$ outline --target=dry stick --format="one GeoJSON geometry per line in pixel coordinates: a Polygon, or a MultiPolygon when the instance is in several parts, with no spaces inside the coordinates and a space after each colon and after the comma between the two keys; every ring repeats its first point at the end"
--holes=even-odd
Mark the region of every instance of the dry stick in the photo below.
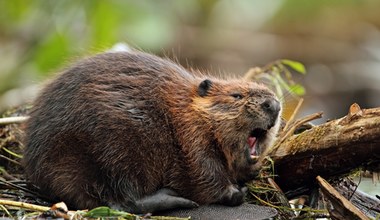
{"type": "Polygon", "coordinates": [[[19,166],[22,166],[20,162],[17,161],[7,157],[3,155],[0,155],[0,158],[7,160],[10,162],[15,164],[19,166]]]}
{"type": "Polygon", "coordinates": [[[26,122],[29,118],[29,116],[17,116],[13,117],[10,117],[0,118],[0,125],[5,125],[17,123],[21,123],[26,122]]]}
{"type": "Polygon", "coordinates": [[[300,107],[302,106],[304,99],[302,98],[298,101],[297,105],[288,121],[287,122],[283,130],[283,132],[286,132],[291,123],[293,122],[295,117],[299,111],[300,107]]]}
{"type": "Polygon", "coordinates": [[[46,200],[47,200],[49,199],[42,195],[41,195],[38,193],[23,187],[13,183],[0,179],[0,183],[4,184],[5,185],[10,186],[23,191],[31,194],[38,197],[42,198],[46,200]]]}
{"type": "Polygon", "coordinates": [[[3,178],[7,180],[18,180],[17,178],[7,172],[4,168],[0,167],[0,172],[3,178]]]}
{"type": "Polygon", "coordinates": [[[338,216],[341,216],[346,218],[347,219],[355,219],[366,220],[370,219],[366,216],[356,207],[344,197],[323,178],[319,176],[317,176],[317,180],[319,185],[320,186],[323,193],[330,201],[334,208],[334,213],[330,211],[330,215],[338,214],[338,216]]]}
{"type": "Polygon", "coordinates": [[[324,112],[319,112],[312,114],[298,120],[291,124],[293,125],[290,127],[288,132],[282,137],[282,141],[281,142],[286,139],[290,136],[294,134],[295,130],[300,126],[306,123],[322,117],[323,113],[324,112]]]}
{"type": "Polygon", "coordinates": [[[0,205],[6,205],[11,206],[24,208],[30,210],[36,211],[45,212],[51,209],[50,208],[50,207],[43,206],[30,204],[28,203],[12,201],[8,200],[0,199],[0,205]]]}
{"type": "Polygon", "coordinates": [[[13,217],[6,207],[4,205],[0,205],[0,208],[5,212],[8,217],[13,218],[13,217]]]}

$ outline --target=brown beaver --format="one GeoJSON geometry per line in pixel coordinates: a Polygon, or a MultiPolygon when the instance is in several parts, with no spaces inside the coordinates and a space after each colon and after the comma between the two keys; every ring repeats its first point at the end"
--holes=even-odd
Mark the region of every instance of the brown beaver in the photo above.
{"type": "Polygon", "coordinates": [[[260,166],[252,156],[256,156],[273,141],[279,126],[280,104],[273,93],[263,85],[236,79],[224,80],[204,75],[196,71],[189,71],[173,62],[142,52],[109,52],[85,59],[63,72],[45,88],[35,102],[27,127],[26,144],[24,159],[26,175],[29,180],[39,187],[44,194],[63,200],[73,207],[83,209],[106,205],[136,213],[151,212],[179,207],[194,207],[198,204],[218,203],[228,205],[238,205],[243,202],[244,188],[240,185],[255,176],[260,166]]]}

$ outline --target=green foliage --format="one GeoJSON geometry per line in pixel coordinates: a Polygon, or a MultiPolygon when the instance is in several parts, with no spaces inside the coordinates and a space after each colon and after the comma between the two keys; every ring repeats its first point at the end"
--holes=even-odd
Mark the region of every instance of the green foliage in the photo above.
{"type": "Polygon", "coordinates": [[[281,63],[286,65],[293,69],[294,70],[300,73],[305,74],[306,74],[306,70],[303,64],[299,62],[291,60],[286,59],[282,59],[284,60],[281,60],[281,63]]]}
{"type": "Polygon", "coordinates": [[[277,11],[276,15],[272,18],[273,22],[279,25],[286,27],[284,24],[291,22],[303,23],[303,24],[312,22],[314,19],[318,19],[320,12],[324,10],[330,10],[333,8],[352,7],[356,7],[365,1],[355,0],[333,1],[329,0],[307,1],[284,0],[281,8],[277,11]]]}
{"type": "Polygon", "coordinates": [[[56,32],[55,33],[51,33],[51,35],[46,37],[45,41],[41,43],[38,49],[34,54],[35,58],[34,62],[40,73],[42,75],[48,74],[52,69],[58,66],[63,62],[62,58],[69,54],[69,43],[67,37],[56,32]]]}
{"type": "Polygon", "coordinates": [[[130,220],[140,219],[140,217],[126,212],[117,211],[112,209],[108,207],[102,206],[103,207],[98,207],[93,209],[89,211],[85,214],[83,215],[84,217],[95,218],[115,217],[122,217],[126,219],[132,219],[130,220]]]}
{"type": "Polygon", "coordinates": [[[306,68],[302,63],[295,61],[287,59],[281,59],[283,60],[278,60],[271,63],[267,65],[261,69],[252,77],[256,80],[266,81],[273,86],[277,94],[277,96],[283,98],[284,96],[284,92],[288,92],[290,94],[294,96],[301,96],[305,94],[305,90],[303,86],[296,83],[293,79],[293,73],[298,73],[304,75],[306,74],[306,68]]]}
{"type": "MultiPolygon", "coordinates": [[[[69,1],[51,1],[37,0],[33,1],[19,0],[0,1],[0,7],[2,11],[0,15],[0,42],[2,46],[0,53],[0,93],[15,87],[22,87],[26,84],[44,79],[50,74],[61,68],[65,63],[73,57],[87,55],[93,52],[103,51],[120,42],[125,42],[144,50],[159,51],[166,47],[173,39],[177,14],[171,12],[181,8],[184,4],[171,3],[167,1],[105,1],[101,0],[69,1]]],[[[190,9],[197,5],[185,4],[190,9]]]]}
{"type": "Polygon", "coordinates": [[[107,218],[115,218],[120,219],[137,220],[147,219],[160,220],[189,220],[192,218],[188,217],[189,218],[162,216],[142,216],[136,215],[126,212],[114,210],[108,207],[104,206],[100,207],[98,207],[91,210],[84,214],[83,213],[83,217],[92,218],[102,218],[100,219],[107,218]]]}

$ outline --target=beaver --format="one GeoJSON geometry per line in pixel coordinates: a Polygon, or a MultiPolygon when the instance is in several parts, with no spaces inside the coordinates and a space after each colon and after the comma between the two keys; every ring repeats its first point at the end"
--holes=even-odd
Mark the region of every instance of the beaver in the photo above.
{"type": "Polygon", "coordinates": [[[27,124],[24,157],[25,172],[28,180],[38,186],[41,192],[51,198],[65,201],[69,206],[79,209],[86,209],[104,205],[134,213],[145,213],[181,207],[195,207],[199,205],[215,203],[232,206],[241,205],[246,189],[242,184],[256,176],[260,166],[256,157],[273,142],[280,124],[281,105],[273,92],[263,85],[238,79],[223,79],[195,70],[188,70],[173,61],[143,52],[132,52],[107,52],[83,59],[61,73],[45,87],[35,101],[27,124]]]}

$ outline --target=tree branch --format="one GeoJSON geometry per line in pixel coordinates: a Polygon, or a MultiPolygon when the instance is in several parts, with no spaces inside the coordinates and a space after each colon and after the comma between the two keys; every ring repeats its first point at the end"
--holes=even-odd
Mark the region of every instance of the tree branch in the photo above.
{"type": "MultiPolygon", "coordinates": [[[[319,175],[325,178],[337,177],[348,174],[352,171],[361,167],[374,167],[380,164],[380,108],[366,109],[361,109],[357,104],[353,104],[347,116],[316,126],[297,135],[293,135],[285,139],[279,138],[281,142],[279,147],[275,148],[269,154],[274,161],[275,173],[277,176],[276,181],[283,190],[289,193],[300,188],[311,188],[316,186],[315,178],[319,175]]],[[[295,129],[290,126],[290,130],[295,129]]]]}

